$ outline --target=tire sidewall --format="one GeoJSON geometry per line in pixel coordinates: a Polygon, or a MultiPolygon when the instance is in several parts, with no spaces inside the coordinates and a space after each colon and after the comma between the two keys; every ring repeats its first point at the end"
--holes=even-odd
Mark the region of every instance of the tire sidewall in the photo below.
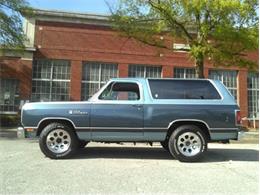
{"type": "Polygon", "coordinates": [[[169,140],[169,148],[170,152],[174,157],[183,162],[193,162],[199,160],[207,150],[207,141],[205,133],[199,128],[197,126],[193,125],[185,125],[177,128],[172,134],[169,140]],[[186,156],[182,154],[179,150],[177,145],[179,136],[187,132],[191,132],[196,134],[199,138],[202,144],[202,146],[199,153],[194,156],[186,156]]]}
{"type": "Polygon", "coordinates": [[[61,159],[70,157],[74,152],[78,145],[77,140],[75,134],[70,127],[60,123],[52,123],[50,124],[44,128],[40,135],[39,143],[41,151],[48,157],[54,159],[61,159]],[[61,153],[55,153],[49,150],[46,144],[46,141],[48,134],[57,129],[62,129],[67,132],[70,136],[71,140],[71,143],[69,147],[65,152],[61,153]]]}

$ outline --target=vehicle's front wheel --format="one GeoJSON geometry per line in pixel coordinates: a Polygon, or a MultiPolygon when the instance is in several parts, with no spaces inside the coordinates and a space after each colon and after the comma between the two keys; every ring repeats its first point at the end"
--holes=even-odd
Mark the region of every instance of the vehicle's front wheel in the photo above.
{"type": "Polygon", "coordinates": [[[76,150],[78,147],[78,140],[75,133],[70,127],[64,124],[58,123],[52,123],[48,125],[42,130],[42,131],[40,135],[39,143],[41,151],[48,157],[54,159],[58,159],[67,158],[71,156],[76,150]]]}
{"type": "Polygon", "coordinates": [[[206,152],[207,148],[207,138],[204,132],[198,127],[194,125],[183,125],[174,130],[169,140],[169,149],[172,156],[179,160],[183,162],[191,162],[198,161],[203,155],[206,152]]]}

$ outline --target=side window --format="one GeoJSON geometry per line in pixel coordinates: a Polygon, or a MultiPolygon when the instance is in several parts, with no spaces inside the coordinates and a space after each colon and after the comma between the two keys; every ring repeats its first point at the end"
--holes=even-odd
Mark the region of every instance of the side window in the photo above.
{"type": "Polygon", "coordinates": [[[135,83],[129,83],[111,82],[107,87],[101,94],[99,97],[100,100],[127,100],[132,101],[141,99],[140,98],[140,93],[138,85],[135,83]]]}
{"type": "Polygon", "coordinates": [[[208,81],[198,80],[149,80],[149,83],[152,95],[154,99],[221,99],[220,95],[219,94],[216,90],[214,86],[208,81]]]}

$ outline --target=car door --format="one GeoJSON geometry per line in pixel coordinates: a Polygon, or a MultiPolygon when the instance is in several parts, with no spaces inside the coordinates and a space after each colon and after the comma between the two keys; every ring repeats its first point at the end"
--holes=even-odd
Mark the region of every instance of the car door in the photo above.
{"type": "Polygon", "coordinates": [[[136,82],[126,81],[127,82],[120,81],[116,82],[111,82],[103,91],[97,98],[93,103],[91,107],[91,116],[90,123],[91,127],[92,139],[98,141],[135,141],[142,140],[143,136],[143,95],[140,89],[140,84],[136,82]]]}

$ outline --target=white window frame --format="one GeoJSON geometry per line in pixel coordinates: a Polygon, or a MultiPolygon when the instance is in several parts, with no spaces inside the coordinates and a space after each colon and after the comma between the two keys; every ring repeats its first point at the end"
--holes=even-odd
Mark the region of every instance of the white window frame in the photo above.
{"type": "MultiPolygon", "coordinates": [[[[211,71],[215,71],[219,73],[217,74],[221,77],[220,78],[219,80],[225,85],[228,90],[235,90],[236,92],[236,96],[233,98],[237,99],[235,100],[238,101],[238,71],[236,70],[230,70],[216,69],[213,69],[209,70],[209,78],[212,79],[214,79],[210,77],[210,73],[211,71]],[[229,71],[235,71],[236,73],[236,87],[234,87],[226,86],[224,83],[224,76],[223,72],[227,72],[229,71]]],[[[231,92],[231,91],[229,92],[233,95],[231,92]]]]}
{"type": "Polygon", "coordinates": [[[162,66],[160,65],[153,65],[143,64],[145,65],[139,64],[129,64],[128,69],[128,76],[131,77],[135,78],[129,74],[130,72],[130,68],[133,67],[134,67],[136,71],[137,67],[144,68],[144,71],[141,73],[143,73],[141,77],[144,78],[161,78],[163,77],[162,73],[163,75],[162,66]],[[160,68],[160,77],[147,77],[147,69],[150,68],[160,68]]]}
{"type": "Polygon", "coordinates": [[[183,67],[184,68],[180,67],[176,67],[172,68],[174,69],[173,77],[176,78],[180,78],[189,79],[196,78],[196,75],[195,68],[183,67]],[[181,70],[182,68],[184,71],[184,77],[175,77],[175,73],[177,69],[181,70]],[[188,75],[187,71],[190,70],[194,70],[195,74],[194,77],[191,77],[187,78],[187,73],[188,75]]]}
{"type": "MultiPolygon", "coordinates": [[[[53,73],[54,65],[54,61],[58,61],[59,60],[51,59],[38,59],[34,61],[34,63],[38,63],[38,61],[49,61],[51,65],[50,78],[32,78],[32,81],[46,81],[50,83],[50,86],[49,97],[48,101],[52,101],[53,100],[52,96],[54,95],[52,90],[53,82],[66,82],[70,85],[71,80],[72,79],[53,79],[53,73]]],[[[63,61],[67,61],[69,66],[70,69],[71,67],[71,65],[69,60],[60,60],[63,61]]],[[[68,94],[68,101],[70,98],[70,93],[69,91],[68,94]]],[[[45,94],[43,93],[34,93],[37,94],[45,94]]],[[[69,85],[69,89],[68,90],[70,91],[70,87],[69,85]]],[[[71,76],[71,71],[70,73],[70,78],[71,76]]],[[[33,91],[32,94],[33,96],[33,91]]]]}
{"type": "MultiPolygon", "coordinates": [[[[248,94],[248,116],[250,120],[253,119],[255,119],[259,117],[259,105],[257,106],[256,102],[258,101],[259,103],[259,79],[257,74],[258,84],[258,86],[256,86],[250,87],[249,85],[247,86],[248,94]],[[258,94],[258,99],[257,96],[252,98],[251,101],[251,102],[255,102],[253,103],[252,104],[252,109],[250,112],[249,107],[250,109],[249,104],[250,99],[249,92],[257,92],[254,94],[258,94]],[[252,101],[255,100],[257,101],[252,101]],[[256,116],[255,114],[256,112],[256,116]]],[[[249,79],[253,79],[251,75],[250,76],[250,72],[249,72],[247,77],[248,81],[249,84],[249,79]]]]}
{"type": "MultiPolygon", "coordinates": [[[[0,113],[1,114],[17,114],[18,112],[19,106],[18,102],[16,105],[17,98],[19,101],[19,80],[11,78],[0,78],[1,85],[1,87],[3,83],[6,85],[11,85],[6,82],[14,82],[15,84],[14,94],[12,94],[9,95],[11,96],[13,95],[13,99],[12,97],[10,97],[10,99],[12,98],[12,103],[6,104],[0,104],[0,107],[4,109],[4,106],[7,106],[8,108],[7,110],[2,110],[1,108],[0,113]],[[13,109],[9,109],[9,106],[10,107],[14,108],[13,109]],[[17,110],[16,108],[17,106],[17,110]]],[[[4,89],[6,88],[5,86],[4,89]]],[[[3,93],[2,95],[4,95],[3,93]]]]}
{"type": "MultiPolygon", "coordinates": [[[[82,79],[81,83],[84,84],[98,84],[98,89],[102,88],[101,87],[101,85],[103,85],[107,83],[107,81],[102,81],[102,66],[104,65],[108,65],[108,64],[116,66],[116,77],[120,76],[119,75],[118,66],[119,65],[115,63],[103,62],[91,62],[85,61],[87,62],[83,62],[83,66],[90,66],[93,65],[90,63],[94,63],[97,67],[98,65],[98,75],[99,73],[98,77],[98,81],[84,80],[82,79]]],[[[81,100],[87,100],[86,98],[87,96],[82,93],[83,89],[82,91],[83,86],[82,84],[81,89],[81,100]]],[[[89,94],[89,98],[93,95],[95,94],[89,94]]],[[[83,74],[86,73],[82,71],[82,78],[83,78],[83,74]]],[[[82,66],[82,70],[83,70],[83,68],[82,66]]]]}

